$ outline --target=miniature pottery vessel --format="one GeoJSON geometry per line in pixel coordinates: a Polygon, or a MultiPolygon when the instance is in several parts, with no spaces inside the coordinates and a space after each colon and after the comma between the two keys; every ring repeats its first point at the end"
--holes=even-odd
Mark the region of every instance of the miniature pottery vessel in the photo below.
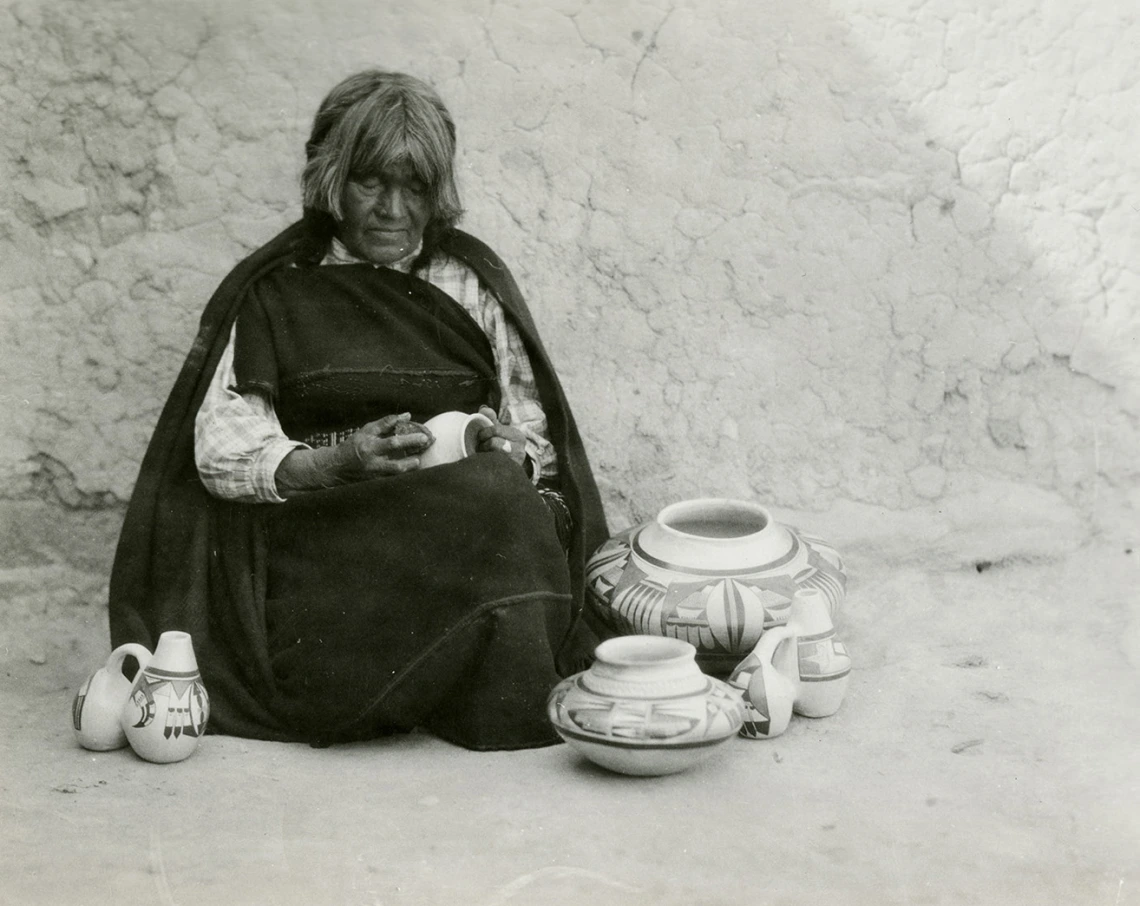
{"type": "Polygon", "coordinates": [[[121,722],[128,741],[136,754],[148,761],[162,763],[181,761],[193,754],[205,729],[209,714],[209,701],[199,673],[190,635],[179,630],[161,633],[154,655],[143,669],[139,671],[121,715],[121,722]]]}
{"type": "Polygon", "coordinates": [[[492,426],[491,420],[479,413],[470,414],[458,411],[448,411],[440,414],[423,423],[431,432],[435,441],[419,456],[421,468],[425,468],[458,461],[476,452],[477,434],[480,428],[492,426]]]}
{"type": "Polygon", "coordinates": [[[791,719],[799,685],[799,674],[796,630],[789,626],[778,626],[764,633],[754,650],[734,670],[728,681],[730,685],[742,691],[745,704],[745,718],[740,734],[748,738],[759,739],[780,736],[787,728],[791,719]]]}
{"type": "Polygon", "coordinates": [[[651,776],[680,772],[703,760],[717,746],[736,735],[743,723],[743,705],[740,694],[723,683],[702,673],[695,661],[695,650],[691,644],[675,639],[647,636],[628,636],[608,640],[597,646],[595,663],[587,670],[561,681],[548,698],[548,717],[563,739],[587,758],[608,769],[625,774],[651,776]]]}
{"type": "Polygon", "coordinates": [[[846,694],[851,666],[851,660],[843,643],[837,640],[834,624],[826,598],[816,589],[804,588],[796,592],[788,625],[798,634],[798,670],[800,683],[795,705],[795,713],[809,717],[827,717],[838,711],[846,694]]]}
{"type": "Polygon", "coordinates": [[[112,651],[105,665],[86,678],[74,698],[72,709],[73,727],[77,740],[84,748],[97,751],[109,751],[127,746],[127,740],[120,723],[120,715],[132,689],[132,681],[125,676],[122,671],[124,661],[128,656],[136,658],[140,671],[151,658],[151,652],[141,645],[128,642],[112,651]]]}
{"type": "Polygon", "coordinates": [[[697,499],[665,506],[656,519],[617,534],[598,548],[586,565],[590,604],[615,632],[670,636],[691,642],[698,649],[698,663],[710,674],[725,676],[754,648],[764,631],[787,622],[796,589],[804,587],[818,588],[826,597],[833,617],[837,615],[845,596],[846,576],[839,554],[821,540],[777,523],[764,507],[749,502],[720,499],[697,499]]]}

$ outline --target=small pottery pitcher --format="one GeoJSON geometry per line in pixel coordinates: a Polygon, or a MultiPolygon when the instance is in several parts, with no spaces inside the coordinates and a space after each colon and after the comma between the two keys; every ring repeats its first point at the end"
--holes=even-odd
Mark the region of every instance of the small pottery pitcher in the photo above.
{"type": "Polygon", "coordinates": [[[129,656],[137,659],[140,671],[151,658],[151,652],[141,645],[128,642],[112,651],[105,665],[86,678],[74,698],[72,709],[72,722],[77,740],[86,750],[107,751],[121,748],[128,743],[120,723],[120,715],[132,689],[132,681],[122,673],[124,660],[129,656]]]}
{"type": "Polygon", "coordinates": [[[789,725],[798,691],[797,635],[793,626],[776,626],[765,632],[752,652],[738,665],[728,679],[729,685],[743,692],[745,707],[745,719],[740,731],[741,736],[754,739],[773,738],[783,733],[789,725]]]}
{"type": "Polygon", "coordinates": [[[190,634],[179,631],[168,631],[161,634],[154,655],[136,677],[130,695],[121,713],[121,724],[132,749],[145,760],[160,763],[182,761],[194,753],[205,730],[209,714],[209,699],[201,680],[190,634]]]}
{"type": "Polygon", "coordinates": [[[788,625],[798,633],[798,667],[800,686],[794,709],[797,714],[809,717],[827,717],[838,711],[846,694],[851,666],[851,660],[843,643],[837,640],[834,623],[826,597],[817,589],[801,588],[795,593],[788,625]]]}

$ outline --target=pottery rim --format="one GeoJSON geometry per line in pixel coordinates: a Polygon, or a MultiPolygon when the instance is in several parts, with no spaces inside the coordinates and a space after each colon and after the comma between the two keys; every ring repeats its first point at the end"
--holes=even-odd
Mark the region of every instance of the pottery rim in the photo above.
{"type": "Polygon", "coordinates": [[[727,498],[696,498],[667,505],[658,514],[655,520],[663,531],[678,538],[704,540],[715,538],[722,541],[722,536],[715,536],[685,531],[676,527],[676,523],[697,519],[711,521],[715,519],[726,522],[736,522],[747,528],[746,520],[755,526],[754,530],[725,536],[723,540],[742,541],[756,540],[774,524],[770,512],[764,506],[752,502],[727,498]]]}
{"type": "Polygon", "coordinates": [[[198,673],[198,666],[191,633],[180,630],[167,630],[160,634],[152,658],[136,677],[136,685],[144,671],[154,674],[160,671],[176,671],[192,673],[198,673]]]}
{"type": "Polygon", "coordinates": [[[617,667],[672,667],[693,660],[696,649],[691,643],[672,637],[644,635],[631,635],[612,638],[599,644],[595,652],[596,661],[617,667]]]}
{"type": "Polygon", "coordinates": [[[613,638],[602,642],[595,651],[595,663],[583,676],[586,687],[597,694],[641,699],[707,693],[709,686],[708,679],[695,663],[696,648],[690,642],[671,637],[644,635],[631,635],[613,638]]]}
{"type": "Polygon", "coordinates": [[[634,554],[656,568],[691,574],[728,576],[767,571],[781,566],[798,549],[794,536],[771,516],[767,508],[753,502],[723,498],[697,498],[668,505],[633,538],[634,554]],[[680,528],[687,523],[721,524],[727,531],[703,533],[680,528]]]}
{"type": "Polygon", "coordinates": [[[191,633],[180,630],[169,630],[161,633],[156,646],[155,657],[164,654],[168,656],[175,655],[181,657],[194,657],[191,633]]]}

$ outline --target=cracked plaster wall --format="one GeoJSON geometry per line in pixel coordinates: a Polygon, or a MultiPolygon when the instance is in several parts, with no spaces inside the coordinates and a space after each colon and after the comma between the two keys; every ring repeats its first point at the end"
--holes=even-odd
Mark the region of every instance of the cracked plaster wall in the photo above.
{"type": "Polygon", "coordinates": [[[466,226],[492,243],[515,268],[574,401],[615,525],[641,520],[669,501],[704,494],[750,497],[802,516],[840,542],[871,541],[928,560],[1047,553],[1119,525],[1136,501],[1140,371],[1138,329],[1140,34],[1132,4],[1107,0],[1013,0],[968,4],[880,0],[790,3],[738,0],[378,3],[374,0],[207,2],[151,0],[0,2],[0,510],[10,522],[0,546],[17,547],[21,515],[48,500],[59,529],[24,545],[50,560],[68,544],[68,518],[122,512],[148,437],[211,291],[232,264],[295,217],[301,148],[315,104],[339,77],[369,64],[406,69],[434,82],[460,123],[466,226]]]}

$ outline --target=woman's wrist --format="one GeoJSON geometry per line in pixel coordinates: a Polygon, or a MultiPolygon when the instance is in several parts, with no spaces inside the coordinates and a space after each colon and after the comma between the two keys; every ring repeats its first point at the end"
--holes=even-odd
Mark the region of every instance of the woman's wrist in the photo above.
{"type": "Polygon", "coordinates": [[[275,474],[275,479],[278,494],[285,498],[309,491],[333,487],[342,483],[343,465],[338,450],[339,445],[334,447],[303,448],[292,451],[280,463],[275,474]]]}

